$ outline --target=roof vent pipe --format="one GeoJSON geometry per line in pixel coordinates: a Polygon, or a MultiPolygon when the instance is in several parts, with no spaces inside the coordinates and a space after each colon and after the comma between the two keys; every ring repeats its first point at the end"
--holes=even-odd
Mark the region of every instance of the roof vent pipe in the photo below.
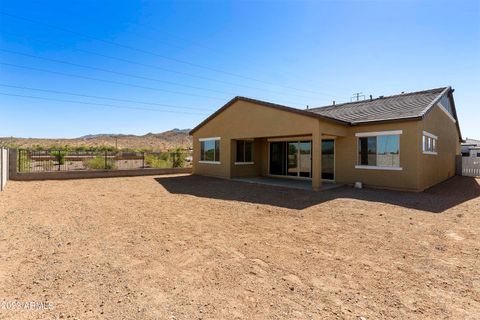
{"type": "Polygon", "coordinates": [[[335,100],[333,100],[333,105],[335,105],[335,100]]]}
{"type": "Polygon", "coordinates": [[[371,94],[369,96],[371,101],[372,99],[373,101],[373,98],[371,94]]]}

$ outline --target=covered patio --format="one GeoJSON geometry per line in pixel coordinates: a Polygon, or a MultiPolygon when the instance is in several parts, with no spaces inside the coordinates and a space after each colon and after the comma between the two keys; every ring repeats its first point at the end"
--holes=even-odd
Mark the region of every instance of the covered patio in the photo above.
{"type": "Polygon", "coordinates": [[[259,137],[251,137],[233,138],[228,145],[229,152],[231,156],[229,178],[240,181],[308,190],[326,190],[334,186],[336,181],[335,168],[335,146],[338,136],[329,134],[304,134],[302,135],[259,137]]]}
{"type": "MultiPolygon", "coordinates": [[[[309,190],[313,191],[311,179],[301,179],[283,178],[271,177],[259,176],[255,177],[233,178],[232,180],[241,182],[257,184],[273,186],[305,190],[309,190]]],[[[323,181],[320,191],[323,191],[333,189],[342,186],[342,184],[337,184],[333,182],[323,181]]]]}
{"type": "Polygon", "coordinates": [[[326,117],[307,111],[237,97],[220,109],[191,131],[194,142],[194,159],[193,173],[203,175],[233,179],[252,179],[276,185],[296,186],[305,189],[322,190],[322,184],[336,180],[335,171],[335,144],[339,139],[347,136],[348,127],[345,122],[326,117]],[[298,179],[298,182],[291,182],[290,179],[298,179]]]}

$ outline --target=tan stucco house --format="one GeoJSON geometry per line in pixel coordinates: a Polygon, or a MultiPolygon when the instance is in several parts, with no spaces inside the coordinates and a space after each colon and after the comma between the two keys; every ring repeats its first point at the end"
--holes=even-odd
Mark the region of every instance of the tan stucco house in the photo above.
{"type": "Polygon", "coordinates": [[[193,174],[228,178],[264,176],[311,180],[313,189],[320,189],[323,181],[331,181],[344,184],[362,182],[365,186],[412,191],[421,191],[455,175],[455,157],[460,153],[461,135],[451,86],[366,100],[303,110],[243,97],[235,97],[192,130],[194,151],[193,158],[193,174]]]}

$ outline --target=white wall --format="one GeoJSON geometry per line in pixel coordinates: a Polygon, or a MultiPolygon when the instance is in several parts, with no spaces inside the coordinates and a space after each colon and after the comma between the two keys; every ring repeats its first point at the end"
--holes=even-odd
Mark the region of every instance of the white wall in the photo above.
{"type": "Polygon", "coordinates": [[[0,148],[0,191],[3,191],[8,180],[8,176],[9,170],[8,164],[9,158],[8,153],[8,149],[0,148]]]}

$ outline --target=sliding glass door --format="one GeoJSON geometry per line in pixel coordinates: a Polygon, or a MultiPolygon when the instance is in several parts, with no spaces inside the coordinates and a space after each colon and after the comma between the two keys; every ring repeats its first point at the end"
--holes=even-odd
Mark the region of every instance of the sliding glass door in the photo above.
{"type": "MultiPolygon", "coordinates": [[[[295,177],[312,178],[312,145],[311,141],[280,141],[278,142],[270,142],[269,174],[274,175],[295,177]]],[[[321,170],[321,178],[324,180],[335,180],[335,141],[332,139],[324,139],[321,144],[322,153],[321,170]]]]}
{"type": "Polygon", "coordinates": [[[327,180],[334,180],[334,172],[335,167],[334,160],[335,156],[334,155],[334,151],[335,143],[333,139],[329,140],[322,140],[322,171],[321,173],[322,179],[327,180]]]}
{"type": "Polygon", "coordinates": [[[286,175],[286,146],[285,142],[270,142],[270,148],[269,174],[274,175],[286,175]]]}
{"type": "Polygon", "coordinates": [[[308,141],[299,142],[299,176],[303,177],[307,177],[310,178],[311,176],[312,159],[311,154],[311,142],[309,141],[308,141]]]}
{"type": "Polygon", "coordinates": [[[298,146],[298,142],[289,142],[287,143],[288,149],[287,147],[288,151],[287,171],[287,175],[292,176],[298,176],[299,164],[298,158],[299,160],[298,154],[299,150],[298,146]]]}
{"type": "Polygon", "coordinates": [[[286,142],[270,142],[270,169],[269,171],[271,175],[282,175],[287,176],[311,178],[312,165],[311,152],[311,141],[290,141],[286,142]]]}

